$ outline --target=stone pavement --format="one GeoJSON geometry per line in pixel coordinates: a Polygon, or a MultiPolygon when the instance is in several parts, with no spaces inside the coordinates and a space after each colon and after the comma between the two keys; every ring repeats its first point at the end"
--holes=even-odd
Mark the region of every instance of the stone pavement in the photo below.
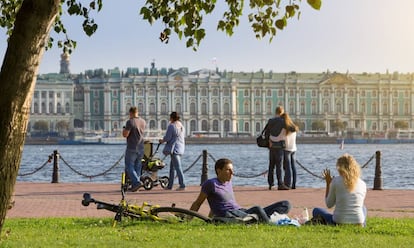
{"type": "MultiPolygon", "coordinates": [[[[87,207],[81,205],[83,193],[88,192],[96,199],[116,204],[121,200],[120,184],[88,183],[43,183],[17,182],[15,189],[15,206],[7,213],[6,218],[21,218],[58,217],[113,217],[114,213],[104,210],[97,210],[95,203],[87,207]]],[[[310,211],[315,207],[325,207],[324,198],[325,189],[307,188],[298,188],[294,190],[280,191],[274,189],[270,191],[266,187],[244,186],[234,186],[237,201],[244,207],[255,205],[265,206],[280,200],[289,200],[293,206],[290,216],[299,215],[305,207],[310,211]]],[[[369,217],[377,216],[382,217],[401,218],[405,217],[414,218],[414,190],[370,190],[367,194],[366,203],[369,217]]],[[[163,190],[159,185],[150,190],[141,189],[137,192],[130,192],[125,196],[129,202],[140,204],[145,201],[151,204],[157,204],[163,206],[171,206],[174,202],[178,208],[189,208],[199,193],[200,186],[188,186],[185,191],[171,191],[163,190]]],[[[206,201],[200,209],[200,213],[207,215],[210,210],[206,201]]]]}

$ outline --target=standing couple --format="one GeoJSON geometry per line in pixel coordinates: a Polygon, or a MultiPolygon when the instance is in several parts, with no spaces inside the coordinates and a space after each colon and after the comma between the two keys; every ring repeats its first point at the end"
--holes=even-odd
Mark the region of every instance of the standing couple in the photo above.
{"type": "Polygon", "coordinates": [[[269,141],[269,163],[268,178],[269,190],[271,190],[274,185],[274,172],[276,168],[277,185],[278,190],[287,190],[296,188],[296,178],[295,155],[297,149],[296,144],[296,134],[299,129],[297,125],[293,122],[287,113],[285,113],[282,106],[278,106],[275,112],[275,116],[269,120],[265,127],[265,136],[269,141]],[[282,180],[282,165],[283,163],[284,177],[282,180]]]}

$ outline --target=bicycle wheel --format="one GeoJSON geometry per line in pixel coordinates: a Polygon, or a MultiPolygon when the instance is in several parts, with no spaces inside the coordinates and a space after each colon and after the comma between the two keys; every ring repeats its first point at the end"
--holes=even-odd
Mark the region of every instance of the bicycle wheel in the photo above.
{"type": "Polygon", "coordinates": [[[205,222],[210,223],[212,220],[208,217],[191,210],[187,209],[172,207],[159,207],[151,210],[151,214],[157,216],[161,221],[172,222],[186,222],[194,219],[194,218],[205,222]]]}

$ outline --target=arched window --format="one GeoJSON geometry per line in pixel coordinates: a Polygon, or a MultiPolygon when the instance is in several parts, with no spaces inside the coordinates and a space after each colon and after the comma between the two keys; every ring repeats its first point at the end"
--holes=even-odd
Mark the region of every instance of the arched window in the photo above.
{"type": "Polygon", "coordinates": [[[190,133],[197,130],[196,127],[196,121],[195,120],[191,120],[190,123],[190,133]]]}
{"type": "Polygon", "coordinates": [[[201,114],[205,114],[203,115],[207,114],[207,105],[204,101],[201,105],[201,114]]]}
{"type": "Polygon", "coordinates": [[[245,132],[249,132],[250,131],[250,127],[249,122],[245,122],[244,125],[244,130],[245,132]]]}
{"type": "Polygon", "coordinates": [[[197,112],[196,107],[196,103],[195,102],[191,102],[190,105],[190,113],[191,115],[195,115],[197,112]]]}
{"type": "Polygon", "coordinates": [[[230,106],[227,102],[223,104],[223,110],[225,115],[229,115],[230,113],[230,106]]]}
{"type": "Polygon", "coordinates": [[[179,113],[182,113],[182,107],[181,103],[176,103],[175,111],[179,113]]]}
{"type": "Polygon", "coordinates": [[[70,113],[70,105],[71,104],[67,103],[65,105],[65,113],[70,113]]]}
{"type": "Polygon", "coordinates": [[[208,122],[206,120],[202,120],[201,126],[202,124],[201,131],[208,131],[209,127],[208,126],[208,122]]]}
{"type": "Polygon", "coordinates": [[[217,120],[213,120],[213,131],[219,131],[219,121],[217,120]]]}

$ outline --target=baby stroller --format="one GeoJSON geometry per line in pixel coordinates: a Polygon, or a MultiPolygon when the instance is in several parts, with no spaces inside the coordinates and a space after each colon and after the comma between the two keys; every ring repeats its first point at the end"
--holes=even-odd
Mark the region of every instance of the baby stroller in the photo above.
{"type": "MultiPolygon", "coordinates": [[[[142,161],[142,168],[140,180],[146,190],[151,190],[155,186],[159,185],[163,188],[167,187],[169,182],[169,177],[167,176],[158,177],[158,170],[165,168],[165,162],[161,159],[155,156],[159,149],[160,143],[157,146],[155,151],[153,152],[153,142],[144,142],[144,155],[142,161]]],[[[125,172],[126,176],[125,184],[123,184],[122,189],[125,193],[131,186],[131,182],[127,174],[125,172]]]]}
{"type": "Polygon", "coordinates": [[[146,190],[151,190],[155,186],[159,185],[163,188],[167,187],[169,182],[169,177],[167,176],[158,177],[158,170],[163,169],[166,164],[163,160],[155,156],[161,144],[162,143],[158,143],[155,151],[153,152],[153,142],[148,142],[144,144],[144,156],[142,162],[142,174],[140,178],[143,185],[146,190]]]}

